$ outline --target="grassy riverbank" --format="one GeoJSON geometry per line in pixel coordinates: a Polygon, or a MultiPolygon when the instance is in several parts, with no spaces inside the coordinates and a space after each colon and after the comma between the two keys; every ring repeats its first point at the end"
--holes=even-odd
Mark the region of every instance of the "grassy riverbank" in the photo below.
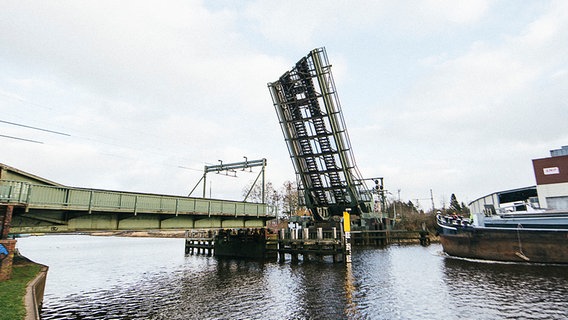
{"type": "Polygon", "coordinates": [[[14,257],[12,276],[10,280],[0,282],[0,320],[7,320],[24,319],[26,314],[24,299],[26,292],[26,287],[29,282],[34,279],[41,270],[41,266],[18,257],[14,257]]]}

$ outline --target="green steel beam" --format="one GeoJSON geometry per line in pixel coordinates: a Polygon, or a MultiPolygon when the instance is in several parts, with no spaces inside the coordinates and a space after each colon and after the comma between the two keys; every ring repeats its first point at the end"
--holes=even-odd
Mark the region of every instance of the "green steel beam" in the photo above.
{"type": "Polygon", "coordinates": [[[242,227],[265,225],[266,221],[276,218],[275,208],[265,204],[209,199],[125,192],[103,190],[40,185],[19,181],[0,180],[0,206],[14,206],[11,233],[48,232],[63,232],[87,230],[104,230],[181,229],[206,227],[218,228],[238,225],[242,227]]]}

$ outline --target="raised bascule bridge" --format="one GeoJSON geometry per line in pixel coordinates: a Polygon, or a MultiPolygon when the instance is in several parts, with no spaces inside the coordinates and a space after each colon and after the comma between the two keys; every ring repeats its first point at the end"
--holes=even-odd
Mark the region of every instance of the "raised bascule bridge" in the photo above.
{"type": "MultiPolygon", "coordinates": [[[[379,206],[375,206],[373,194],[383,196],[382,178],[369,178],[377,183],[373,190],[368,188],[356,165],[349,138],[327,56],[325,48],[317,48],[299,60],[291,70],[286,72],[276,81],[268,84],[272,99],[293,165],[304,205],[310,210],[317,220],[328,220],[332,217],[342,216],[346,209],[355,215],[373,215],[379,206]]],[[[380,196],[377,201],[382,200],[380,196]]]]}
{"type": "Polygon", "coordinates": [[[301,205],[307,207],[316,221],[315,226],[303,226],[300,235],[297,230],[281,231],[279,235],[278,252],[281,259],[288,253],[294,261],[299,255],[333,256],[333,260],[351,262],[351,226],[356,227],[355,233],[367,243],[386,243],[385,230],[389,223],[381,212],[384,208],[384,199],[383,178],[374,178],[364,179],[356,166],[351,145],[326,52],[324,48],[316,48],[300,59],[291,70],[287,71],[277,80],[268,84],[273,103],[295,172],[300,194],[301,205]],[[366,185],[365,180],[375,181],[375,186],[370,190],[366,185]]]}

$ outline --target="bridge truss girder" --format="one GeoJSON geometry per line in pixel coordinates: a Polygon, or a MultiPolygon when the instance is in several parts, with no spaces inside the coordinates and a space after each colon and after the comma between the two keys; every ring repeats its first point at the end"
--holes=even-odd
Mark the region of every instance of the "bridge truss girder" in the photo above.
{"type": "Polygon", "coordinates": [[[349,139],[327,56],[324,48],[313,49],[307,56],[299,60],[293,68],[285,73],[276,81],[268,84],[279,121],[295,170],[299,188],[303,195],[304,203],[317,218],[324,220],[332,216],[342,215],[343,211],[349,208],[355,214],[370,211],[372,196],[365,184],[356,166],[351,148],[349,139]]]}

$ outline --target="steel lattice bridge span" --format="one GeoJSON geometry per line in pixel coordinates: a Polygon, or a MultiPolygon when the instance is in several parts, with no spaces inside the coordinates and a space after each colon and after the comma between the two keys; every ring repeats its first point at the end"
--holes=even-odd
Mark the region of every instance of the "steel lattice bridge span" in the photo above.
{"type": "MultiPolygon", "coordinates": [[[[303,195],[302,202],[318,220],[326,220],[332,216],[341,216],[346,209],[358,215],[373,213],[373,191],[367,187],[356,165],[337,93],[331,71],[331,65],[328,61],[325,48],[318,48],[311,51],[297,62],[293,68],[285,73],[276,81],[268,84],[273,102],[295,171],[300,191],[303,195]]],[[[377,191],[382,190],[382,178],[372,178],[377,185],[377,191]]]]}
{"type": "Polygon", "coordinates": [[[5,165],[0,165],[0,216],[11,215],[10,233],[18,234],[27,233],[91,231],[100,230],[138,230],[173,229],[181,230],[197,228],[251,228],[264,227],[267,221],[277,217],[274,208],[266,204],[237,201],[116,191],[70,187],[61,185],[5,165]]]}

